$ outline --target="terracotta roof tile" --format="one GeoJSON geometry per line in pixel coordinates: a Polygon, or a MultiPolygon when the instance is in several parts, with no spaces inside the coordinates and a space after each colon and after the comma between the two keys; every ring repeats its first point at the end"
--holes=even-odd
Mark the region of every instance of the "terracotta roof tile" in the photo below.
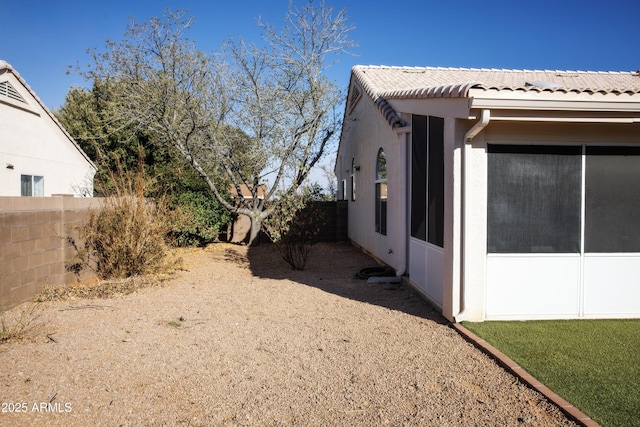
{"type": "Polygon", "coordinates": [[[494,69],[415,67],[361,66],[355,66],[353,70],[354,75],[365,88],[386,99],[428,98],[435,97],[465,97],[471,88],[513,91],[541,91],[585,93],[624,93],[635,94],[640,93],[640,75],[636,72],[563,71],[559,70],[516,70],[494,69]]]}
{"type": "Polygon", "coordinates": [[[470,89],[514,91],[577,93],[626,94],[634,95],[640,93],[640,71],[632,72],[569,71],[555,70],[527,70],[421,67],[365,66],[355,66],[352,70],[352,79],[356,80],[371,98],[393,128],[405,125],[387,100],[399,99],[452,98],[468,96],[470,89]]]}

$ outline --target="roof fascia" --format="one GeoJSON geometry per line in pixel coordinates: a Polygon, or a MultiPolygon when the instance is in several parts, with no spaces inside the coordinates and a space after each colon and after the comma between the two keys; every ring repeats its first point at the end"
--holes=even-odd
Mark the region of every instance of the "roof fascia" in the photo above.
{"type": "Polygon", "coordinates": [[[581,112],[581,114],[575,114],[568,112],[562,112],[542,110],[531,111],[517,110],[503,110],[491,109],[491,121],[507,121],[530,122],[559,122],[582,123],[640,123],[640,114],[625,115],[619,114],[600,114],[592,112],[581,112]]]}
{"type": "Polygon", "coordinates": [[[469,117],[470,111],[470,103],[468,98],[428,98],[424,99],[396,99],[388,101],[396,111],[409,114],[424,115],[428,115],[442,117],[452,117],[465,119],[469,117]]]}
{"type": "Polygon", "coordinates": [[[603,94],[597,93],[593,94],[581,93],[572,94],[552,92],[544,93],[536,93],[520,91],[505,91],[473,89],[469,92],[471,108],[476,109],[493,109],[562,111],[585,112],[608,112],[628,114],[633,113],[640,113],[640,94],[603,94]]]}

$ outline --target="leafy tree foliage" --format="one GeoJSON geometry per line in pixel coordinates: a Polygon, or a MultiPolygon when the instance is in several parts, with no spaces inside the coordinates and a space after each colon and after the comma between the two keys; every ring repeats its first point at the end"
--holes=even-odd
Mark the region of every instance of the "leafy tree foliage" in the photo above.
{"type": "Polygon", "coordinates": [[[311,1],[300,10],[291,2],[281,29],[258,21],[265,35],[261,46],[247,43],[241,38],[230,39],[218,56],[202,53],[186,35],[193,22],[184,11],[166,11],[162,17],[139,23],[132,21],[124,37],[118,42],[108,41],[104,51],[91,50],[94,65],[80,72],[89,80],[106,84],[114,101],[100,121],[117,130],[130,132],[138,138],[145,137],[167,150],[175,149],[203,180],[219,202],[231,212],[249,216],[252,222],[251,242],[257,237],[263,220],[272,213],[268,202],[280,190],[280,198],[293,198],[340,128],[341,111],[335,110],[342,100],[340,90],[323,75],[338,55],[355,46],[348,36],[350,29],[344,11],[333,14],[333,9],[321,3],[318,7],[311,1]],[[228,198],[231,185],[236,191],[228,198]]]}
{"type": "Polygon", "coordinates": [[[179,245],[202,245],[217,239],[219,234],[230,220],[230,214],[211,195],[211,191],[185,160],[173,147],[160,143],[153,134],[144,132],[116,119],[114,95],[117,91],[111,85],[96,79],[91,89],[72,88],[69,92],[62,107],[54,113],[83,149],[98,166],[95,182],[96,191],[99,195],[108,196],[118,192],[117,178],[122,175],[117,171],[128,173],[144,166],[144,173],[155,183],[144,187],[144,197],[163,198],[167,204],[167,209],[172,212],[169,233],[170,240],[179,245]]]}
{"type": "MultiPolygon", "coordinates": [[[[96,190],[101,196],[112,191],[115,183],[112,181],[113,173],[119,166],[124,170],[138,169],[140,153],[144,158],[145,174],[155,177],[163,175],[179,166],[176,161],[184,162],[151,135],[115,119],[115,97],[117,92],[111,83],[96,79],[91,89],[73,88],[68,92],[62,107],[54,112],[57,118],[99,168],[94,181],[96,190]]],[[[156,194],[146,194],[147,198],[156,194]]]]}
{"type": "Polygon", "coordinates": [[[271,203],[270,210],[271,214],[264,222],[264,229],[273,242],[285,261],[295,270],[304,270],[311,248],[316,242],[321,226],[325,220],[323,213],[318,204],[322,197],[317,195],[318,187],[304,187],[301,191],[290,197],[278,197],[271,203]]]}

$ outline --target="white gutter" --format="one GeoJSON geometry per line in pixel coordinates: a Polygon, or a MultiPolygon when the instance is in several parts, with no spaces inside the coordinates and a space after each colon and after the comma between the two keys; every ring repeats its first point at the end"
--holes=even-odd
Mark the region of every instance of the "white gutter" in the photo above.
{"type": "MultiPolygon", "coordinates": [[[[402,186],[405,191],[401,191],[401,204],[402,208],[401,217],[405,219],[403,222],[405,225],[402,235],[401,254],[400,258],[402,263],[402,268],[396,271],[396,276],[401,277],[406,273],[408,261],[407,257],[409,240],[408,241],[409,227],[409,221],[406,220],[408,216],[407,213],[408,197],[406,189],[409,189],[408,180],[408,167],[403,175],[402,182],[402,186]]],[[[412,127],[410,126],[405,126],[394,129],[401,140],[401,158],[403,162],[407,163],[407,154],[409,141],[409,137],[412,127]]]]}
{"type": "Polygon", "coordinates": [[[467,214],[467,209],[471,204],[469,186],[470,168],[469,163],[471,146],[471,142],[489,123],[491,119],[490,109],[482,109],[479,121],[464,135],[462,165],[462,204],[461,208],[462,212],[462,232],[460,272],[460,280],[459,293],[457,296],[458,305],[457,309],[458,313],[453,316],[455,323],[464,320],[465,304],[465,290],[466,278],[465,265],[468,258],[467,253],[468,251],[467,238],[470,228],[470,215],[467,214]]]}
{"type": "Polygon", "coordinates": [[[491,118],[490,111],[489,109],[483,109],[481,112],[481,117],[479,121],[465,134],[464,143],[466,148],[466,144],[471,142],[488,124],[491,118]]]}

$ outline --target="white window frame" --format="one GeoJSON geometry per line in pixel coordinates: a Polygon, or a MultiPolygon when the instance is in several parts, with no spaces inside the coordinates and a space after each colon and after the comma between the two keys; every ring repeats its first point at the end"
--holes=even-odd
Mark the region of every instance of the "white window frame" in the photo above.
{"type": "Polygon", "coordinates": [[[44,197],[44,176],[35,175],[21,174],[21,179],[20,183],[21,189],[21,196],[26,197],[44,197]],[[30,181],[29,188],[31,194],[25,194],[22,184],[25,177],[28,177],[30,181]]]}
{"type": "Polygon", "coordinates": [[[383,186],[385,190],[384,200],[388,200],[387,170],[386,163],[386,155],[382,147],[378,151],[376,158],[375,177],[374,183],[375,187],[374,189],[375,199],[375,212],[374,216],[375,220],[375,231],[380,234],[387,235],[387,221],[388,205],[385,205],[385,209],[383,211],[382,199],[383,201],[382,190],[383,186]],[[384,177],[380,177],[380,157],[383,156],[385,160],[384,177]]]}

